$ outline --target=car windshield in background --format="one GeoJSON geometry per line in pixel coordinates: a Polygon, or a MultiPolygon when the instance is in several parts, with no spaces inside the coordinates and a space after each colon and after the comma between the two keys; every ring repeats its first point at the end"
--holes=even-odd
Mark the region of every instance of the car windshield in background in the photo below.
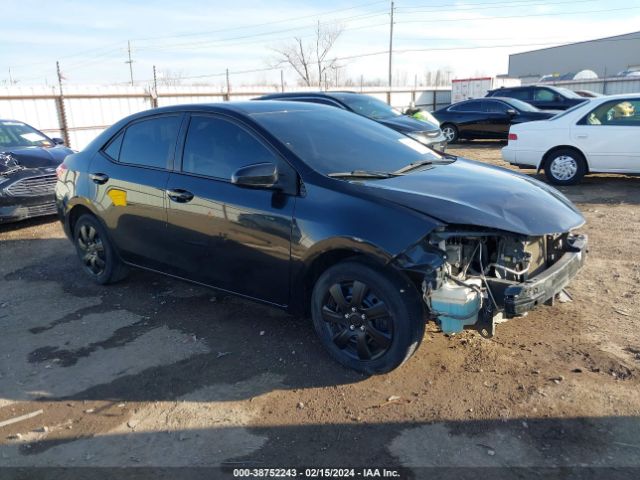
{"type": "Polygon", "coordinates": [[[516,108],[521,111],[532,112],[536,112],[540,111],[539,109],[532,105],[523,101],[517,99],[511,98],[507,99],[505,99],[505,102],[508,103],[516,108]]]}
{"type": "Polygon", "coordinates": [[[395,172],[413,163],[442,160],[444,158],[416,141],[368,119],[356,116],[348,112],[330,108],[299,110],[287,112],[254,113],[251,117],[282,142],[308,165],[315,170],[325,175],[338,172],[366,171],[371,172],[395,172]]]}
{"type": "Polygon", "coordinates": [[[333,94],[333,96],[345,104],[355,112],[366,117],[374,119],[383,119],[402,115],[402,113],[379,99],[367,95],[351,94],[333,94]]]}
{"type": "Polygon", "coordinates": [[[558,91],[568,98],[581,99],[585,98],[583,97],[582,97],[573,91],[569,89],[560,87],[556,87],[558,91]]]}
{"type": "Polygon", "coordinates": [[[0,121],[0,148],[10,148],[30,146],[45,147],[53,146],[53,142],[47,137],[40,132],[29,126],[21,122],[7,121],[0,121]]]}

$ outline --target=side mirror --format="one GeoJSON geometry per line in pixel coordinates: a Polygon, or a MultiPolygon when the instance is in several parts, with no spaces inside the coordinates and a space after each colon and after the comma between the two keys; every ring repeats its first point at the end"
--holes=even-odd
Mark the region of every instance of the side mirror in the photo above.
{"type": "Polygon", "coordinates": [[[260,163],[246,166],[239,169],[234,172],[231,178],[232,183],[240,186],[254,188],[274,188],[278,181],[279,176],[277,166],[274,164],[269,162],[267,163],[260,163]]]}
{"type": "Polygon", "coordinates": [[[65,143],[63,139],[58,137],[54,137],[56,138],[52,138],[53,143],[56,145],[64,145],[65,143]]]}
{"type": "Polygon", "coordinates": [[[506,114],[512,117],[518,115],[518,114],[517,110],[513,109],[507,109],[506,114]]]}

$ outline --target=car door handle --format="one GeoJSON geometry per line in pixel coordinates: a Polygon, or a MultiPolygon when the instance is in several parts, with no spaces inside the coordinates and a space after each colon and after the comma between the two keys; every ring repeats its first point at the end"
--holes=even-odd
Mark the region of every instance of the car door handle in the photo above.
{"type": "Polygon", "coordinates": [[[89,175],[89,176],[92,181],[97,184],[104,184],[109,180],[109,176],[105,174],[101,173],[93,173],[89,175]]]}
{"type": "Polygon", "coordinates": [[[171,200],[180,203],[186,203],[192,200],[194,196],[194,194],[188,191],[180,189],[170,189],[172,190],[167,190],[167,194],[171,200]]]}
{"type": "Polygon", "coordinates": [[[575,136],[580,139],[584,139],[588,138],[588,135],[586,134],[583,134],[575,136]]]}

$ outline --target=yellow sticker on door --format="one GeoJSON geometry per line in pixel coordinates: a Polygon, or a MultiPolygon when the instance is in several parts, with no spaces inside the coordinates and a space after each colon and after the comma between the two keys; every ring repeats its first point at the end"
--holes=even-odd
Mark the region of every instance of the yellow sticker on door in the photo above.
{"type": "Polygon", "coordinates": [[[115,206],[127,206],[127,195],[126,191],[118,189],[110,189],[107,195],[109,196],[115,206]]]}

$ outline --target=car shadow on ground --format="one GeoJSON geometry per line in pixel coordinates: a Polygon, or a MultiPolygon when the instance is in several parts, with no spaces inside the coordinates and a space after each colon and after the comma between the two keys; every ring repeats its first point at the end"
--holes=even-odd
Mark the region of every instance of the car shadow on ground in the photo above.
{"type": "Polygon", "coordinates": [[[67,442],[45,439],[36,444],[13,444],[0,446],[6,467],[75,467],[64,470],[27,469],[22,473],[35,472],[45,474],[44,478],[90,478],[97,478],[118,468],[118,478],[130,478],[128,474],[152,473],[148,468],[155,468],[153,478],[176,478],[163,476],[171,474],[184,478],[232,478],[234,469],[305,467],[376,468],[400,469],[401,478],[502,479],[524,478],[571,479],[635,479],[640,472],[640,450],[637,445],[640,417],[517,418],[506,420],[472,420],[425,423],[407,422],[304,424],[292,416],[290,425],[240,426],[113,433],[108,435],[79,437],[67,442]],[[62,471],[67,475],[46,477],[62,471]]]}
{"type": "MultiPolygon", "coordinates": [[[[66,238],[24,240],[4,240],[0,246],[8,255],[36,252],[26,266],[12,271],[0,266],[0,275],[7,287],[0,297],[0,319],[13,335],[0,340],[11,357],[6,366],[15,381],[0,394],[9,400],[98,400],[143,401],[172,400],[208,385],[237,383],[265,373],[279,378],[277,387],[304,388],[321,387],[361,381],[367,377],[341,367],[330,359],[321,346],[308,319],[294,317],[280,310],[159,274],[132,269],[128,278],[114,285],[104,286],[95,285],[86,279],[72,246],[66,238]],[[42,371],[44,375],[33,376],[28,370],[42,371]]],[[[209,400],[238,400],[265,393],[254,390],[221,392],[209,400]]],[[[267,382],[263,384],[264,389],[277,388],[267,382]]]]}

